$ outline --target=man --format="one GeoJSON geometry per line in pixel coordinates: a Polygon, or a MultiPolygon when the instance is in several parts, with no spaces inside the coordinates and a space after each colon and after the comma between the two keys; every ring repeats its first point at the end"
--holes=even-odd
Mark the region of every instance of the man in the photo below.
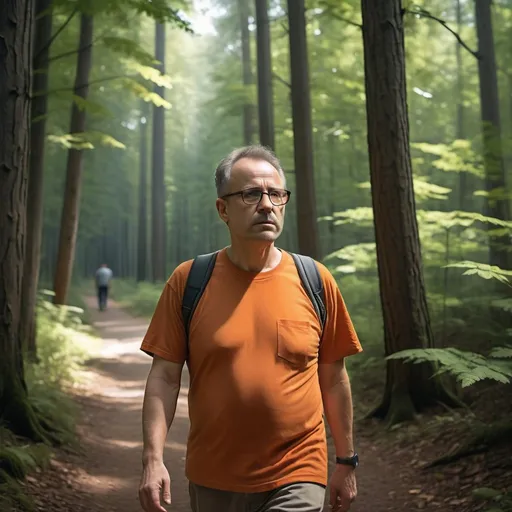
{"type": "Polygon", "coordinates": [[[98,307],[100,311],[105,310],[107,306],[108,294],[110,283],[113,276],[113,272],[106,264],[102,264],[97,270],[95,274],[95,280],[97,291],[98,303],[98,307]]]}
{"type": "Polygon", "coordinates": [[[192,318],[187,340],[181,310],[181,302],[192,260],[179,265],[166,283],[141,348],[154,357],[146,386],[143,409],[143,472],[139,492],[142,507],[147,512],[165,511],[159,502],[170,503],[170,478],[162,460],[166,436],[174,415],[183,365],[186,360],[190,375],[189,405],[190,429],[187,450],[186,468],[192,512],[280,512],[296,510],[315,512],[323,510],[327,480],[327,454],[323,411],[329,424],[339,462],[330,480],[330,505],[334,511],[347,511],[356,494],[355,468],[357,459],[352,441],[352,406],[349,380],[343,359],[362,350],[335,280],[324,266],[317,263],[323,281],[327,318],[323,331],[309,297],[305,293],[291,255],[275,247],[275,241],[282,231],[286,205],[290,196],[280,164],[273,153],[258,145],[234,150],[216,168],[217,212],[229,229],[231,245],[219,252],[210,280],[192,318]]]}

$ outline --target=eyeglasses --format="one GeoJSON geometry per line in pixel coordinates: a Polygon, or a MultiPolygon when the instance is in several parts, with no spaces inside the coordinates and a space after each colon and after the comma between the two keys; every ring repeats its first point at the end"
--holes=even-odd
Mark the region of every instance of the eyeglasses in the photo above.
{"type": "Polygon", "coordinates": [[[236,192],[235,192],[221,196],[221,200],[233,196],[240,195],[245,204],[250,205],[259,204],[264,194],[268,196],[272,204],[276,206],[283,206],[289,201],[291,193],[290,191],[281,189],[274,189],[268,192],[263,191],[259,189],[248,189],[236,192]]]}

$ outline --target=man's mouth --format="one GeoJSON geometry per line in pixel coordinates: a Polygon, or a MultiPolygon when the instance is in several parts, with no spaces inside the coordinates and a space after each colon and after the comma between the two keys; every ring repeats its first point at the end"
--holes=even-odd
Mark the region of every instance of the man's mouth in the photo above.
{"type": "Polygon", "coordinates": [[[271,220],[261,220],[254,223],[257,225],[276,225],[274,224],[276,223],[271,220]]]}

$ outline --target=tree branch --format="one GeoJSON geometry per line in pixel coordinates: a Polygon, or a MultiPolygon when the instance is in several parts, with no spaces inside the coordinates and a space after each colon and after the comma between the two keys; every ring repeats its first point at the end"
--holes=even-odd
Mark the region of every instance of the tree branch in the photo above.
{"type": "MultiPolygon", "coordinates": [[[[48,49],[54,41],[66,27],[71,21],[75,15],[79,11],[76,7],[64,22],[55,32],[50,38],[45,45],[41,48],[39,50],[35,56],[36,60],[41,54],[41,53],[48,49]]],[[[47,15],[53,16],[53,14],[51,13],[47,15]]]]}
{"type": "Polygon", "coordinates": [[[60,54],[53,56],[47,60],[49,61],[47,62],[52,62],[68,56],[73,55],[82,51],[84,51],[88,49],[94,45],[94,40],[93,42],[83,47],[60,54]]]}
{"type": "Polygon", "coordinates": [[[291,85],[278,75],[276,73],[272,73],[272,76],[289,88],[291,89],[291,85]]]}
{"type": "Polygon", "coordinates": [[[420,10],[412,10],[404,9],[404,13],[416,15],[430,19],[435,21],[439,23],[451,33],[452,33],[462,47],[464,48],[476,58],[479,59],[481,58],[477,51],[472,50],[462,39],[459,34],[449,27],[445,21],[432,15],[428,11],[420,10]]]}
{"type": "Polygon", "coordinates": [[[359,28],[359,30],[363,28],[362,24],[360,24],[356,22],[349,19],[345,18],[334,11],[332,7],[328,7],[323,11],[322,15],[328,14],[332,16],[334,18],[340,21],[342,21],[348,24],[359,28]]]}
{"type": "MultiPolygon", "coordinates": [[[[134,75],[115,75],[111,76],[102,78],[90,81],[88,84],[83,84],[76,89],[79,89],[86,86],[90,86],[95,84],[114,80],[122,78],[134,79],[138,76],[134,75]]],[[[70,86],[72,87],[68,87],[36,92],[33,95],[33,97],[48,95],[59,92],[63,92],[74,91],[76,87],[70,86]]]]}

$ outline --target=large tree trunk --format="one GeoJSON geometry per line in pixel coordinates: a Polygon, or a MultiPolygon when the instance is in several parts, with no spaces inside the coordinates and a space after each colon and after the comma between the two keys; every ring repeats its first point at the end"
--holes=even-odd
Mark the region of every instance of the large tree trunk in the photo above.
{"type": "MultiPolygon", "coordinates": [[[[249,0],[238,0],[238,6],[241,30],[242,66],[242,73],[243,83],[246,89],[246,95],[248,90],[253,84],[253,75],[251,67],[250,37],[249,26],[249,0]]],[[[249,97],[245,102],[243,110],[243,130],[244,144],[248,145],[252,143],[254,136],[254,107],[249,97]]]]}
{"type": "Polygon", "coordinates": [[[314,174],[313,165],[313,151],[308,58],[306,32],[304,0],[288,0],[289,37],[290,55],[292,108],[294,137],[295,185],[297,192],[296,196],[298,237],[298,246],[301,253],[316,258],[320,258],[319,247],[314,174]]]}
{"type": "Polygon", "coordinates": [[[47,102],[48,95],[43,93],[48,89],[48,63],[49,47],[48,43],[52,34],[52,16],[51,7],[53,0],[36,0],[36,15],[33,57],[33,93],[31,122],[29,173],[27,211],[27,234],[22,293],[21,324],[21,337],[29,357],[33,360],[37,360],[36,339],[36,319],[35,310],[39,277],[39,269],[41,250],[43,219],[43,184],[47,102]]]}
{"type": "Polygon", "coordinates": [[[268,0],[255,0],[256,21],[257,31],[257,58],[258,80],[258,103],[260,143],[272,149],[275,149],[273,95],[272,71],[271,62],[271,47],[270,28],[268,16],[268,0]]]}
{"type": "Polygon", "coordinates": [[[148,104],[142,100],[142,107],[141,111],[142,117],[139,122],[140,132],[139,192],[138,226],[137,249],[137,274],[136,278],[138,282],[146,280],[147,258],[147,167],[148,155],[147,151],[148,141],[148,134],[149,114],[148,104]]]}
{"type": "MultiPolygon", "coordinates": [[[[66,171],[66,180],[61,218],[59,245],[56,269],[54,280],[55,304],[65,304],[72,274],[78,226],[81,190],[81,180],[83,157],[82,150],[69,148],[66,171]]],[[[88,85],[92,61],[93,17],[82,13],[81,18],[77,65],[74,89],[74,94],[86,100],[90,86],[88,85]]],[[[86,114],[85,110],[81,109],[73,101],[71,114],[70,133],[76,135],[85,131],[86,114]]]]}
{"type": "MultiPolygon", "coordinates": [[[[487,215],[506,221],[510,219],[509,204],[504,193],[506,189],[505,170],[501,137],[500,109],[496,66],[491,15],[491,0],[475,0],[475,13],[478,42],[478,64],[480,88],[481,114],[484,150],[484,165],[486,177],[486,190],[492,195],[487,201],[487,215]]],[[[504,269],[509,269],[508,247],[511,241],[507,235],[496,237],[490,233],[489,244],[489,256],[491,265],[496,265],[504,269]]]]}
{"type": "MultiPolygon", "coordinates": [[[[381,301],[383,312],[386,356],[404,349],[432,347],[434,343],[427,305],[416,216],[409,143],[409,132],[406,91],[404,39],[401,1],[375,2],[371,0],[362,0],[363,28],[367,106],[368,139],[373,207],[381,301]]],[[[374,413],[379,417],[385,417],[392,423],[412,419],[415,412],[448,398],[439,380],[433,377],[432,365],[414,366],[398,361],[389,361],[387,369],[387,380],[383,402],[374,413]]]]}
{"type": "MultiPolygon", "coordinates": [[[[151,221],[152,231],[152,277],[154,282],[166,280],[166,235],[165,190],[165,129],[164,108],[155,106],[153,112],[152,155],[152,217],[151,221]]],[[[156,23],[155,40],[155,57],[159,64],[158,69],[165,74],[165,24],[156,23]]],[[[164,94],[164,87],[155,86],[155,92],[163,98],[164,94]]]]}
{"type": "Polygon", "coordinates": [[[0,65],[0,161],[0,267],[0,420],[17,434],[39,440],[45,440],[33,411],[28,402],[24,376],[22,341],[20,334],[22,285],[26,230],[26,211],[29,157],[31,75],[31,40],[34,6],[32,0],[11,0],[4,6],[0,20],[0,36],[2,56],[0,65]]]}

